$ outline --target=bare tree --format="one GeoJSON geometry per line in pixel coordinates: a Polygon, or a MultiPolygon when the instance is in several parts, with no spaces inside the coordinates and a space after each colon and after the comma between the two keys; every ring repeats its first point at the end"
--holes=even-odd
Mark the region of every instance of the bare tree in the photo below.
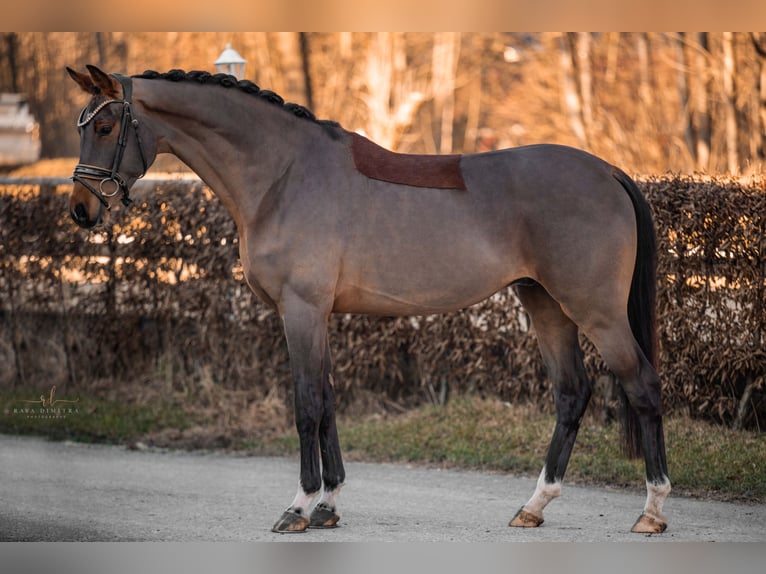
{"type": "Polygon", "coordinates": [[[587,136],[582,114],[582,104],[574,68],[572,47],[566,34],[555,34],[554,41],[558,47],[559,53],[562,90],[562,102],[563,108],[569,120],[570,126],[576,137],[581,147],[587,147],[587,136]]]}
{"type": "Polygon", "coordinates": [[[19,38],[16,32],[3,33],[3,56],[0,67],[0,87],[7,86],[7,90],[13,92],[18,92],[18,52],[19,38]]]}
{"type": "Polygon", "coordinates": [[[574,52],[576,57],[576,64],[578,75],[578,85],[580,97],[582,104],[582,111],[583,123],[586,131],[586,135],[589,140],[593,125],[592,80],[591,51],[591,46],[592,38],[590,33],[578,32],[576,35],[576,48],[574,52]]]}
{"type": "Polygon", "coordinates": [[[738,145],[738,131],[736,109],[736,86],[735,82],[736,68],[733,32],[723,32],[722,37],[723,66],[722,73],[722,78],[724,98],[725,132],[727,168],[730,174],[736,174],[739,170],[738,145]]]}
{"type": "Polygon", "coordinates": [[[470,53],[474,59],[468,67],[469,71],[468,92],[466,115],[466,123],[462,150],[465,154],[475,152],[477,140],[482,106],[482,95],[483,67],[481,63],[482,52],[481,47],[482,43],[481,36],[475,35],[470,39],[471,45],[470,53]]]}
{"type": "Polygon", "coordinates": [[[105,43],[104,32],[94,32],[94,40],[96,45],[97,61],[97,65],[102,68],[105,67],[106,59],[106,53],[105,43]]]}
{"type": "Polygon", "coordinates": [[[272,57],[272,53],[267,32],[254,32],[252,36],[256,58],[255,64],[256,66],[256,81],[269,89],[279,91],[280,87],[277,83],[277,72],[272,57]]]}
{"type": "Polygon", "coordinates": [[[681,110],[683,130],[683,138],[688,152],[694,162],[696,162],[696,144],[689,97],[690,69],[686,53],[687,49],[687,38],[685,32],[679,32],[676,37],[674,44],[678,66],[676,75],[679,98],[679,103],[681,110]]]}
{"type": "Polygon", "coordinates": [[[362,53],[361,45],[366,35],[348,32],[334,34],[311,34],[312,75],[321,78],[321,82],[311,83],[313,111],[320,117],[333,119],[354,129],[361,123],[360,117],[366,111],[355,97],[360,88],[361,80],[357,64],[359,59],[355,54],[355,49],[362,53]]]}
{"type": "Polygon", "coordinates": [[[452,152],[453,146],[453,131],[455,112],[455,90],[457,67],[460,48],[460,33],[452,32],[437,33],[434,38],[432,62],[432,73],[431,92],[433,97],[435,116],[440,119],[439,143],[438,151],[444,154],[452,152]]]}
{"type": "Polygon", "coordinates": [[[708,170],[710,165],[712,126],[710,107],[710,99],[712,95],[713,76],[711,68],[711,59],[708,32],[697,33],[696,42],[688,42],[694,54],[689,59],[692,72],[689,77],[690,101],[691,109],[690,113],[695,143],[696,168],[704,172],[708,170]]]}
{"type": "Polygon", "coordinates": [[[654,97],[653,96],[650,54],[649,37],[647,33],[638,33],[636,36],[636,45],[638,58],[639,74],[639,97],[646,110],[652,109],[654,97]]]}
{"type": "Polygon", "coordinates": [[[26,92],[39,124],[44,156],[75,155],[78,137],[70,125],[83,101],[63,71],[65,65],[101,64],[106,70],[133,73],[148,69],[213,69],[212,62],[229,41],[248,61],[247,76],[289,100],[310,106],[319,117],[336,119],[350,129],[363,129],[371,139],[393,150],[430,152],[475,151],[481,129],[493,134],[492,147],[546,141],[586,147],[631,169],[648,172],[686,169],[735,171],[766,157],[766,34],[685,33],[671,38],[648,34],[504,34],[324,33],[118,32],[38,33],[0,33],[0,89],[26,92]],[[516,44],[521,58],[510,63],[507,58],[508,42],[516,44]]]}
{"type": "Polygon", "coordinates": [[[287,100],[313,107],[308,64],[307,39],[303,33],[287,32],[280,32],[275,35],[279,55],[281,76],[283,84],[281,88],[281,95],[287,100]]]}
{"type": "Polygon", "coordinates": [[[428,84],[426,80],[413,69],[406,66],[405,44],[400,34],[396,33],[379,32],[374,34],[368,50],[364,80],[364,94],[363,98],[368,110],[367,133],[376,142],[389,149],[396,149],[402,132],[411,125],[418,109],[427,97],[428,84]]]}
{"type": "Polygon", "coordinates": [[[606,70],[604,76],[605,81],[608,86],[612,86],[616,79],[619,50],[621,35],[619,32],[609,32],[606,37],[608,42],[606,70]]]}
{"type": "Polygon", "coordinates": [[[754,127],[750,131],[753,135],[756,149],[754,151],[753,157],[757,157],[760,161],[766,159],[766,34],[761,33],[755,34],[754,32],[751,36],[751,40],[757,56],[756,63],[757,68],[756,75],[756,88],[758,103],[753,120],[754,127]]]}

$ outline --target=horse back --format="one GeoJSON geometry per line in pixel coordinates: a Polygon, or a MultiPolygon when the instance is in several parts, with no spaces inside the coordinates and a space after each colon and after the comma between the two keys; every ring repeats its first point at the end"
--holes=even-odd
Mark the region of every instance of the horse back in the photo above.
{"type": "Polygon", "coordinates": [[[466,190],[460,166],[461,156],[456,154],[442,155],[403,154],[390,151],[356,133],[351,133],[351,151],[355,167],[361,173],[372,179],[416,187],[466,190]]]}

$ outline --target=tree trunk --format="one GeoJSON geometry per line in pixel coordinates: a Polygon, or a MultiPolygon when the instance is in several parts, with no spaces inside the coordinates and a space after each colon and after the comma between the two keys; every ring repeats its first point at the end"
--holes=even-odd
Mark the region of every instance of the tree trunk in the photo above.
{"type": "Polygon", "coordinates": [[[338,47],[340,56],[343,61],[352,59],[353,54],[352,50],[353,46],[353,39],[352,32],[339,32],[338,35],[338,47]]]}
{"type": "Polygon", "coordinates": [[[576,58],[579,83],[579,91],[582,104],[582,114],[584,127],[586,134],[589,140],[592,132],[593,124],[592,85],[591,48],[591,37],[590,33],[581,32],[577,33],[576,58]]]}
{"type": "Polygon", "coordinates": [[[639,33],[636,37],[636,41],[639,69],[639,97],[644,105],[646,110],[651,110],[653,105],[652,84],[651,80],[649,39],[647,33],[639,33]]]}
{"type": "Polygon", "coordinates": [[[277,82],[278,73],[276,72],[269,41],[269,37],[267,32],[254,32],[253,38],[257,59],[253,78],[263,87],[279,92],[282,86],[277,82]]]}
{"type": "Polygon", "coordinates": [[[730,174],[735,174],[739,172],[738,143],[738,130],[736,114],[736,88],[735,81],[736,67],[734,53],[734,40],[732,32],[724,32],[722,37],[723,65],[722,75],[724,95],[725,122],[727,167],[730,174]]]}
{"type": "Polygon", "coordinates": [[[389,149],[396,150],[400,135],[412,123],[418,109],[425,98],[426,84],[414,73],[418,71],[406,67],[405,45],[397,33],[375,32],[369,48],[365,73],[366,94],[364,98],[368,110],[367,131],[372,140],[389,149]]]}
{"type": "Polygon", "coordinates": [[[307,64],[304,60],[304,51],[301,39],[301,33],[289,32],[278,32],[276,36],[280,60],[281,75],[283,80],[282,97],[287,101],[308,105],[310,98],[310,89],[307,84],[307,64]]]}
{"type": "Polygon", "coordinates": [[[455,90],[457,65],[460,47],[460,33],[448,32],[435,34],[432,61],[432,92],[434,100],[435,116],[440,123],[438,152],[444,154],[451,153],[453,148],[453,132],[455,109],[455,90]]]}
{"type": "Polygon", "coordinates": [[[708,33],[702,32],[697,35],[697,44],[693,61],[693,80],[691,92],[693,122],[695,127],[697,169],[704,172],[708,171],[710,164],[711,134],[711,121],[709,105],[712,87],[712,76],[709,63],[710,54],[709,50],[708,33]]]}
{"type": "Polygon", "coordinates": [[[310,109],[314,109],[311,69],[310,62],[310,51],[309,37],[307,33],[302,32],[299,34],[300,44],[301,59],[306,97],[305,105],[310,109]]]}
{"type": "Polygon", "coordinates": [[[94,37],[96,46],[98,67],[103,69],[106,65],[106,51],[104,33],[102,32],[95,32],[94,37]]]}
{"type": "Polygon", "coordinates": [[[10,91],[15,93],[19,91],[18,85],[18,47],[19,41],[17,33],[12,32],[4,34],[4,38],[6,51],[6,58],[8,65],[9,76],[8,78],[10,91]]]}
{"type": "Polygon", "coordinates": [[[391,115],[393,66],[392,62],[393,42],[392,33],[379,32],[374,34],[368,53],[366,69],[366,81],[368,88],[366,100],[367,107],[370,113],[367,125],[368,135],[379,144],[392,150],[395,138],[395,128],[389,120],[391,115]]]}
{"type": "Polygon", "coordinates": [[[556,38],[559,47],[560,57],[560,65],[562,88],[562,104],[565,112],[569,119],[570,125],[580,147],[587,147],[587,139],[582,117],[582,104],[577,86],[573,62],[573,57],[571,47],[566,35],[562,34],[556,38]]]}
{"type": "Polygon", "coordinates": [[[608,45],[607,56],[607,61],[605,75],[605,81],[607,85],[611,87],[615,83],[616,78],[619,50],[620,38],[621,34],[618,32],[610,32],[607,36],[608,45]]]}
{"type": "Polygon", "coordinates": [[[692,159],[692,165],[696,164],[696,140],[691,111],[689,90],[690,80],[690,67],[686,56],[687,46],[687,38],[684,32],[680,32],[675,40],[676,59],[678,63],[678,69],[676,74],[679,97],[679,103],[683,120],[683,138],[687,149],[692,159]]]}
{"type": "Polygon", "coordinates": [[[483,75],[481,66],[471,66],[472,76],[469,88],[470,92],[466,116],[466,126],[464,134],[463,149],[463,153],[475,153],[481,113],[482,87],[482,79],[483,75]]]}
{"type": "Polygon", "coordinates": [[[757,35],[753,33],[751,37],[757,56],[756,90],[758,94],[758,103],[753,125],[756,126],[751,130],[756,143],[756,149],[753,157],[763,161],[766,157],[766,34],[759,33],[757,35]]]}
{"type": "Polygon", "coordinates": [[[759,121],[757,125],[757,132],[760,136],[759,150],[757,156],[762,160],[766,159],[766,61],[760,58],[759,63],[760,72],[759,73],[759,84],[758,88],[759,96],[759,121]]]}

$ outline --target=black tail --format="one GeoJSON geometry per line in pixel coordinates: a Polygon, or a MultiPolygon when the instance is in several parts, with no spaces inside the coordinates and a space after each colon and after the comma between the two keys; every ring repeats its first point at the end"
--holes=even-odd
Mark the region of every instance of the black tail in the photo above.
{"type": "MultiPolygon", "coordinates": [[[[633,180],[618,168],[614,168],[613,175],[628,193],[635,211],[637,223],[637,247],[636,260],[631,285],[628,304],[628,317],[633,334],[648,361],[653,367],[657,368],[656,309],[656,240],[654,222],[647,202],[633,180]]],[[[642,454],[640,429],[637,414],[630,405],[620,384],[619,393],[622,405],[623,437],[623,449],[626,455],[632,458],[637,458],[642,454]]]]}

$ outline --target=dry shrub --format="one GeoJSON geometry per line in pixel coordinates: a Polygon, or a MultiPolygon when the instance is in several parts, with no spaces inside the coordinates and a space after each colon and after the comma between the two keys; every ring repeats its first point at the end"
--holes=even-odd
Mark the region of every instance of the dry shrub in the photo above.
{"type": "MultiPolygon", "coordinates": [[[[7,364],[0,371],[0,385],[28,385],[62,375],[71,387],[84,389],[100,380],[149,382],[166,392],[189,398],[201,409],[219,413],[221,429],[247,429],[274,414],[289,422],[290,372],[278,316],[255,299],[241,279],[235,225],[220,203],[198,182],[171,180],[137,189],[135,207],[116,213],[106,230],[89,233],[75,228],[68,219],[66,199],[53,185],[25,186],[24,193],[0,188],[0,291],[2,298],[0,353],[7,364]]],[[[766,412],[762,390],[766,373],[763,333],[766,324],[764,272],[766,199],[760,185],[735,181],[668,176],[651,178],[640,183],[654,211],[659,237],[658,316],[666,410],[759,428],[766,412]]],[[[527,319],[510,289],[469,309],[444,316],[401,318],[335,315],[329,325],[340,410],[401,409],[423,402],[443,402],[450,392],[497,396],[506,401],[551,406],[551,390],[533,337],[526,333],[527,319]]],[[[608,373],[586,341],[586,366],[602,384],[608,373]]],[[[608,396],[598,406],[610,406],[608,396]]]]}
{"type": "Polygon", "coordinates": [[[657,222],[659,255],[658,306],[661,368],[666,390],[665,400],[669,408],[727,423],[745,419],[753,426],[761,427],[766,413],[763,392],[766,375],[766,350],[764,338],[766,327],[766,197],[762,180],[747,183],[729,178],[664,177],[647,179],[642,186],[652,207],[657,222]],[[751,394],[744,394],[749,385],[751,394]]]}

